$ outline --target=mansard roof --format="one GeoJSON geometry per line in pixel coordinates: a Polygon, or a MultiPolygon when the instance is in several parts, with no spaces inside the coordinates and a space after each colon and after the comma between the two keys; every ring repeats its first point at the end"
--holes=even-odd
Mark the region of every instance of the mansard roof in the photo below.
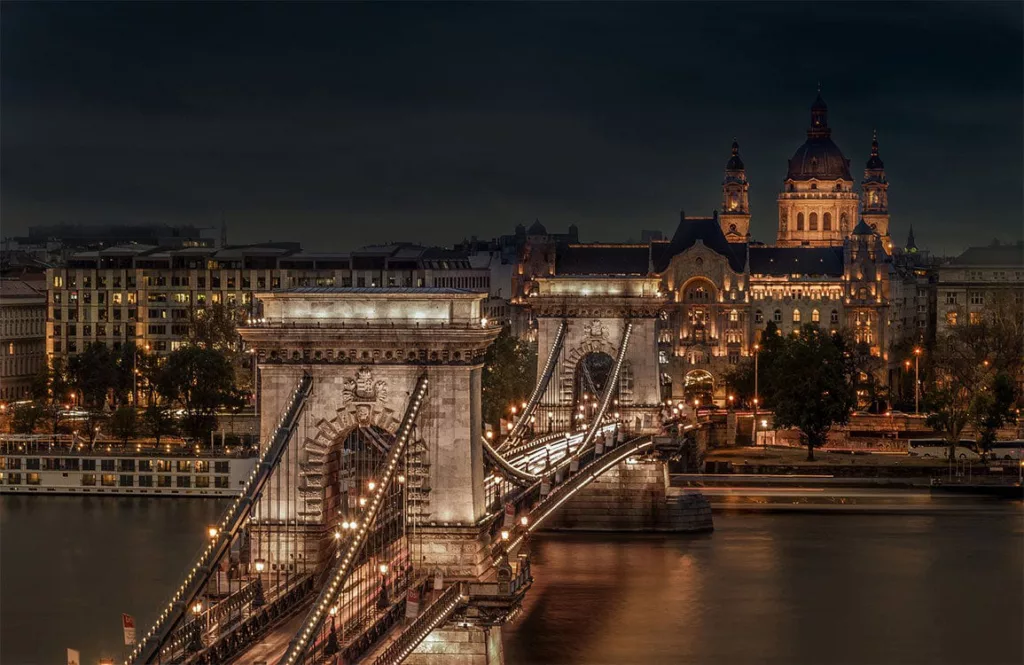
{"type": "Polygon", "coordinates": [[[731,269],[736,272],[743,272],[746,261],[745,252],[746,244],[730,244],[721,229],[716,213],[713,217],[688,218],[683,216],[667,248],[658,252],[654,258],[655,272],[664,272],[672,258],[693,246],[699,240],[710,249],[728,259],[731,269]]]}
{"type": "Polygon", "coordinates": [[[646,244],[596,244],[570,244],[559,246],[556,253],[556,274],[648,275],[650,270],[650,246],[646,244]]]}
{"type": "Polygon", "coordinates": [[[843,248],[839,246],[825,247],[785,247],[751,246],[749,250],[750,271],[751,275],[769,275],[782,276],[794,274],[832,276],[842,276],[844,272],[843,248]]]}
{"type": "Polygon", "coordinates": [[[1019,241],[1014,244],[994,244],[987,246],[970,247],[958,256],[948,262],[954,265],[978,265],[1020,267],[1024,267],[1024,243],[1019,241]]]}

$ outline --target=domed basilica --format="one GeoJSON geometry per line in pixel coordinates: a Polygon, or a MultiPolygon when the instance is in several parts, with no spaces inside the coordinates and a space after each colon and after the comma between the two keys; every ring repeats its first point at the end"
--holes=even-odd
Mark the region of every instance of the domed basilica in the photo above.
{"type": "Polygon", "coordinates": [[[892,243],[889,235],[888,184],[875,136],[858,191],[855,187],[849,161],[832,138],[827,106],[819,94],[811,107],[806,139],[790,159],[778,198],[778,227],[775,245],[754,242],[750,236],[749,186],[739,144],[734,141],[722,184],[722,210],[707,217],[681,216],[673,237],[636,244],[587,244],[557,236],[531,236],[529,256],[543,256],[545,265],[520,265],[518,295],[530,294],[532,276],[555,275],[640,275],[659,278],[671,300],[661,321],[657,340],[663,375],[673,397],[706,395],[724,406],[727,396],[723,378],[729,367],[749,355],[770,321],[785,334],[809,323],[833,330],[846,329],[857,343],[865,343],[874,355],[887,358],[891,342],[887,320],[892,243]]]}

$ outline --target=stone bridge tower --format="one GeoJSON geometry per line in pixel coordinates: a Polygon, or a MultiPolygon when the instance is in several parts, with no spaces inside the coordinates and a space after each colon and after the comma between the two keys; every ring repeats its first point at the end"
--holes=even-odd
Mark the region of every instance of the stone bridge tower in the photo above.
{"type": "Polygon", "coordinates": [[[538,326],[538,376],[542,375],[547,357],[560,325],[564,320],[568,327],[554,373],[536,410],[534,428],[535,434],[563,430],[576,423],[580,409],[588,399],[593,399],[593,388],[602,388],[602,376],[608,363],[616,358],[627,321],[633,324],[630,338],[618,384],[612,393],[616,400],[610,408],[633,431],[654,431],[658,425],[658,414],[662,398],[656,324],[665,302],[659,279],[642,277],[555,276],[537,279],[538,289],[529,296],[529,304],[538,326]]]}
{"type": "Polygon", "coordinates": [[[421,533],[435,529],[428,555],[453,574],[473,574],[479,550],[477,522],[486,513],[482,451],[480,390],[483,355],[500,330],[482,318],[481,305],[484,295],[451,289],[392,289],[302,288],[259,294],[265,318],[260,323],[240,330],[245,343],[257,353],[260,371],[261,441],[268,441],[293,389],[305,372],[313,376],[313,388],[303,416],[304,424],[271,480],[271,486],[286,489],[262,497],[256,511],[257,529],[276,545],[259,554],[273,566],[304,562],[307,570],[322,556],[324,537],[336,528],[329,517],[330,498],[346,491],[328,471],[341,446],[357,429],[383,440],[398,427],[419,377],[425,372],[429,379],[428,391],[416,423],[415,437],[423,465],[423,492],[411,517],[421,525],[421,533]]]}

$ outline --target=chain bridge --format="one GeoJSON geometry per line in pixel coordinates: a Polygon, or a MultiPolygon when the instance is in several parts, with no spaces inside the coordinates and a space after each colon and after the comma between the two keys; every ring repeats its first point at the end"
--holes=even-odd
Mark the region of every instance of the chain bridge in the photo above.
{"type": "MultiPolygon", "coordinates": [[[[500,626],[515,617],[532,582],[528,545],[530,535],[575,497],[575,502],[632,464],[672,455],[693,433],[694,424],[666,422],[660,392],[655,323],[664,302],[655,280],[549,278],[531,296],[539,343],[537,384],[506,433],[493,442],[482,435],[481,382],[484,354],[500,330],[481,316],[482,294],[452,289],[306,288],[261,294],[263,317],[240,332],[258,356],[261,444],[258,465],[181,578],[181,582],[125,662],[206,665],[235,662],[287,665],[319,663],[501,663],[500,626]]],[[[659,529],[710,528],[710,509],[668,497],[639,492],[660,516],[659,529]]],[[[615,512],[614,503],[603,502],[600,513],[615,512]]]]}

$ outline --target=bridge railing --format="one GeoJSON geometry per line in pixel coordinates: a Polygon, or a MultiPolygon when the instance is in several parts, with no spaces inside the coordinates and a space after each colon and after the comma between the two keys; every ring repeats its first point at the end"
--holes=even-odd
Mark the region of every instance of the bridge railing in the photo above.
{"type": "Polygon", "coordinates": [[[258,459],[256,467],[245,481],[241,495],[234,500],[217,526],[211,531],[209,544],[199,552],[184,579],[155,623],[130,654],[126,662],[142,664],[150,662],[159,655],[169,637],[186,616],[194,599],[200,594],[216,569],[216,564],[230,548],[231,544],[248,517],[255,500],[261,493],[272,472],[277,465],[298,423],[298,418],[312,390],[313,381],[311,375],[305,373],[291,396],[270,443],[258,459]]]}
{"type": "Polygon", "coordinates": [[[404,416],[399,426],[396,439],[382,465],[378,483],[373,492],[372,498],[348,540],[345,554],[333,568],[320,593],[295,636],[291,641],[284,656],[278,661],[279,665],[294,665],[305,653],[315,639],[320,627],[343,588],[357,558],[366,543],[368,534],[377,516],[386,493],[393,482],[398,469],[398,464],[405,452],[411,436],[414,423],[427,390],[429,381],[426,372],[420,377],[412,393],[404,416]]]}
{"type": "Polygon", "coordinates": [[[457,583],[450,586],[407,627],[403,631],[399,637],[390,645],[373,661],[373,665],[397,665],[405,660],[420,643],[435,629],[446,621],[460,605],[464,604],[468,599],[465,583],[457,583]]]}

